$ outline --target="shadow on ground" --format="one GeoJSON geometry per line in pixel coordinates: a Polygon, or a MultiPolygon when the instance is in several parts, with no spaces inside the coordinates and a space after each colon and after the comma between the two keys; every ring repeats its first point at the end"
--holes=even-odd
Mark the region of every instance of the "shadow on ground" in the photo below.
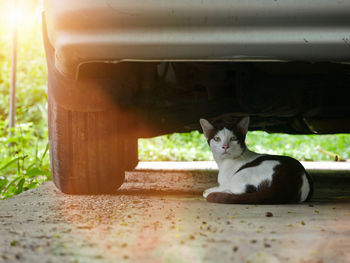
{"type": "Polygon", "coordinates": [[[350,175],[313,175],[315,180],[315,194],[310,203],[295,205],[227,205],[207,203],[201,196],[202,190],[216,184],[216,171],[148,171],[127,172],[125,184],[116,195],[106,196],[73,196],[61,194],[49,181],[36,190],[29,191],[10,199],[0,202],[0,262],[167,262],[350,262],[350,175]],[[267,217],[266,212],[270,212],[272,216],[267,217]]]}

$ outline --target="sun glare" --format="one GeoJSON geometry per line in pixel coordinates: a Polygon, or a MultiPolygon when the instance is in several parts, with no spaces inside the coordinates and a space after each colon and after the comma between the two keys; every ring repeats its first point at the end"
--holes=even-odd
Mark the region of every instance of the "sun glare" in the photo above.
{"type": "Polygon", "coordinates": [[[40,6],[37,1],[28,0],[24,1],[16,1],[18,2],[13,1],[8,1],[4,3],[0,6],[1,10],[2,16],[7,21],[3,21],[8,25],[13,26],[26,27],[32,24],[37,20],[38,16],[38,11],[40,11],[40,6]]]}
{"type": "Polygon", "coordinates": [[[15,25],[24,25],[26,22],[28,18],[28,16],[25,11],[21,8],[17,6],[18,7],[14,7],[10,8],[9,12],[8,13],[8,21],[12,26],[15,25]]]}

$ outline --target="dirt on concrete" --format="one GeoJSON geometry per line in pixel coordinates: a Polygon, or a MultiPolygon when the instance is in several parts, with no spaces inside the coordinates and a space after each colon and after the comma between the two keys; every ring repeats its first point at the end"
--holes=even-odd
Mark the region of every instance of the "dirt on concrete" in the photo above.
{"type": "Polygon", "coordinates": [[[316,188],[314,197],[310,203],[294,205],[227,205],[207,203],[200,194],[206,188],[215,185],[216,173],[208,171],[137,171],[127,174],[127,180],[117,195],[91,196],[73,196],[63,194],[56,189],[52,182],[45,183],[39,188],[0,202],[0,262],[156,262],[306,262],[350,262],[350,179],[349,175],[325,176],[315,176],[316,188]]]}

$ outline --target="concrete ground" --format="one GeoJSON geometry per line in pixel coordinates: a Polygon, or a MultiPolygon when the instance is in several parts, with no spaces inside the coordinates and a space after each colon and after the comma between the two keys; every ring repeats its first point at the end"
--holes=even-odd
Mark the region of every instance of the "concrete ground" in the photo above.
{"type": "Polygon", "coordinates": [[[306,263],[317,262],[350,262],[350,170],[328,174],[314,174],[315,183],[315,195],[310,203],[294,205],[227,205],[207,203],[200,195],[205,188],[215,185],[217,171],[213,170],[152,170],[139,166],[147,169],[127,173],[126,182],[115,196],[73,196],[61,194],[50,181],[35,190],[28,191],[18,196],[0,202],[0,262],[153,262],[302,262],[306,263]]]}

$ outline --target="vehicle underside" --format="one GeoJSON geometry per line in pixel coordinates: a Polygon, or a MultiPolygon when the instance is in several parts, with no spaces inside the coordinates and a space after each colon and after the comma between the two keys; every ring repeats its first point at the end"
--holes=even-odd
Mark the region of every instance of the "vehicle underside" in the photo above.
{"type": "Polygon", "coordinates": [[[126,110],[134,112],[140,126],[148,129],[139,129],[142,133],[137,137],[147,137],[174,132],[184,132],[199,129],[198,118],[210,118],[216,125],[221,126],[234,121],[240,116],[251,115],[250,130],[263,130],[269,132],[281,132],[294,134],[329,133],[341,133],[350,132],[350,106],[349,102],[350,92],[350,65],[337,63],[277,62],[146,62],[141,63],[133,62],[124,62],[119,64],[105,63],[97,63],[85,64],[80,67],[79,79],[99,79],[110,80],[110,85],[106,85],[106,89],[115,104],[126,110]],[[112,84],[118,79],[117,87],[112,84]]]}
{"type": "Polygon", "coordinates": [[[182,1],[150,0],[146,4],[141,0],[130,1],[122,0],[44,0],[43,35],[48,67],[48,84],[49,134],[52,177],[55,184],[62,192],[74,194],[91,194],[114,193],[124,180],[125,171],[134,169],[138,162],[138,138],[155,136],[177,132],[200,130],[199,119],[204,117],[217,126],[231,125],[241,117],[249,115],[251,119],[249,129],[298,134],[310,134],[345,133],[350,132],[350,90],[349,15],[350,1],[322,1],[304,0],[300,2],[286,0],[272,1],[260,0],[252,1],[230,0],[186,0],[182,1]]]}

